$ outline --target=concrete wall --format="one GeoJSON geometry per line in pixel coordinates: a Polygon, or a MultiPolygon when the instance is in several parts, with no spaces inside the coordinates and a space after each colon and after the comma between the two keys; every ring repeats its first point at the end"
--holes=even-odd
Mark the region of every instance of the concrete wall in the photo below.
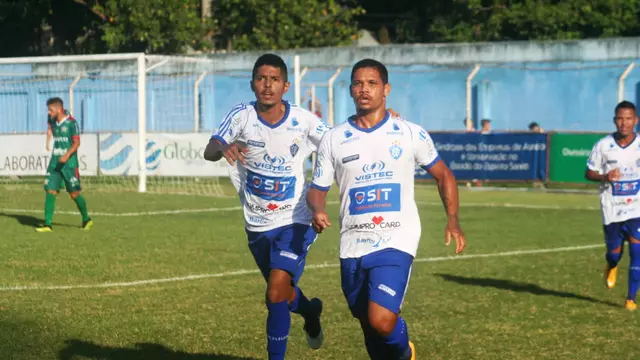
{"type": "MultiPolygon", "coordinates": [[[[465,44],[395,45],[370,48],[341,48],[305,49],[278,53],[292,66],[295,53],[301,55],[301,65],[309,69],[303,80],[302,96],[312,83],[324,84],[340,66],[342,70],[335,84],[335,122],[342,122],[351,114],[353,107],[348,92],[350,66],[358,60],[367,57],[376,58],[389,66],[392,91],[388,104],[410,120],[421,124],[429,130],[461,130],[465,112],[465,79],[475,64],[482,65],[472,84],[473,105],[472,112],[474,121],[484,118],[492,119],[494,130],[524,130],[529,122],[536,121],[549,130],[606,131],[611,129],[612,110],[617,102],[618,77],[630,63],[640,58],[640,38],[559,42],[520,42],[465,44]]],[[[201,116],[199,126],[204,131],[212,131],[224,115],[235,103],[254,99],[248,85],[252,65],[259,53],[202,56],[198,64],[173,60],[156,68],[147,75],[147,131],[189,132],[194,129],[194,104],[196,95],[201,116]],[[203,69],[213,71],[201,81],[199,93],[194,95],[193,84],[203,69]]],[[[48,97],[59,96],[68,102],[69,87],[78,71],[88,71],[83,63],[41,65],[0,65],[0,105],[6,117],[0,122],[0,132],[40,132],[45,130],[46,109],[44,103],[48,97]]],[[[74,114],[85,132],[104,131],[134,131],[137,127],[137,101],[135,68],[93,63],[88,76],[84,76],[74,87],[74,114]]],[[[626,82],[625,98],[636,102],[639,92],[640,72],[632,71],[626,82]]],[[[316,92],[323,115],[327,114],[327,89],[318,85],[316,92]]],[[[286,98],[293,101],[293,86],[286,98]]]]}

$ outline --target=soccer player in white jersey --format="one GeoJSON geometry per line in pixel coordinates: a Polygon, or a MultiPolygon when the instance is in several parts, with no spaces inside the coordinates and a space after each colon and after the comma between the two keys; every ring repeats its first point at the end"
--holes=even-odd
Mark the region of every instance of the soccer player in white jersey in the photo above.
{"type": "Polygon", "coordinates": [[[415,359],[415,348],[409,340],[406,323],[399,315],[421,234],[421,224],[414,196],[414,173],[416,164],[423,167],[436,181],[447,214],[446,245],[454,237],[457,254],[465,248],[465,239],[458,220],[458,192],[454,176],[441,159],[429,135],[422,127],[391,115],[386,110],[386,98],[390,91],[387,68],[378,61],[366,59],[355,64],[352,70],[350,91],[356,107],[356,115],[325,133],[318,150],[315,170],[307,201],[314,214],[313,225],[319,233],[331,224],[325,209],[327,192],[335,179],[340,195],[340,253],[342,290],[353,316],[360,321],[367,350],[371,359],[389,360],[402,359],[415,359]]]}
{"type": "Polygon", "coordinates": [[[304,162],[310,154],[316,150],[323,135],[329,128],[313,113],[283,100],[283,96],[289,88],[286,65],[278,55],[266,54],[258,58],[253,69],[251,87],[257,101],[246,104],[238,104],[228,113],[206,147],[204,158],[211,161],[217,161],[224,157],[231,164],[236,166],[230,174],[239,194],[244,210],[245,225],[251,252],[267,283],[266,302],[268,313],[266,322],[267,336],[267,349],[270,360],[284,360],[290,327],[290,311],[299,314],[305,319],[304,328],[309,346],[317,350],[324,340],[320,320],[322,302],[316,298],[308,300],[297,285],[304,268],[307,251],[318,235],[310,224],[312,215],[305,203],[307,184],[304,175],[304,162]]]}
{"type": "Polygon", "coordinates": [[[622,256],[624,240],[629,242],[630,261],[628,283],[628,293],[625,305],[626,309],[632,311],[637,310],[636,297],[640,281],[640,140],[635,130],[638,123],[636,108],[632,102],[624,101],[616,105],[614,120],[616,132],[601,139],[594,146],[587,163],[586,178],[593,181],[600,182],[600,197],[604,234],[607,251],[605,256],[607,263],[604,274],[606,286],[610,289],[615,286],[617,274],[618,264],[622,256]]]}

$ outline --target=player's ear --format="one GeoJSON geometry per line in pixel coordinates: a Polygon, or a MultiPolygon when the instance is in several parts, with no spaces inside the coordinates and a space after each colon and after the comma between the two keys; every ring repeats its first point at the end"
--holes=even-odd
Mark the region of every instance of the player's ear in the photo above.
{"type": "Polygon", "coordinates": [[[290,82],[286,81],[284,84],[284,88],[283,95],[285,92],[286,94],[289,89],[290,87],[290,82]]]}
{"type": "Polygon", "coordinates": [[[388,83],[384,85],[384,96],[387,97],[389,96],[391,89],[391,85],[392,84],[388,83]]]}

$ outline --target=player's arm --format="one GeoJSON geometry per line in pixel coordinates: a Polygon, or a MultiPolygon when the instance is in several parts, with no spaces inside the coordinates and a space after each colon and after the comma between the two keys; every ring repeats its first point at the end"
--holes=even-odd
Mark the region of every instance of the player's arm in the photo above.
{"type": "Polygon", "coordinates": [[[466,245],[465,237],[459,222],[459,202],[458,189],[454,174],[452,172],[440,157],[430,136],[424,129],[417,127],[414,134],[415,152],[416,163],[430,174],[434,179],[437,185],[438,191],[443,204],[447,218],[447,224],[445,230],[445,245],[448,246],[453,238],[456,244],[456,253],[461,253],[464,249],[466,245]]]}
{"type": "Polygon", "coordinates": [[[602,153],[599,147],[600,143],[597,143],[592,150],[592,151],[587,162],[587,167],[585,173],[585,179],[596,182],[610,182],[619,180],[620,176],[619,169],[615,169],[607,173],[604,172],[604,163],[602,153]]]}
{"type": "Polygon", "coordinates": [[[315,167],[311,187],[307,194],[307,203],[313,214],[312,225],[317,233],[321,233],[326,228],[331,226],[328,214],[326,212],[326,200],[327,194],[332,184],[335,171],[333,163],[333,158],[331,150],[330,132],[325,134],[322,139],[317,153],[315,167]]]}
{"type": "Polygon", "coordinates": [[[62,163],[66,163],[72,155],[76,153],[80,146],[80,132],[77,124],[74,120],[73,126],[70,127],[70,136],[72,140],[72,145],[64,155],[60,157],[59,162],[62,163]]]}
{"type": "Polygon", "coordinates": [[[238,160],[245,164],[244,154],[248,151],[246,147],[234,142],[238,139],[244,125],[242,120],[246,120],[244,108],[246,108],[242,103],[227,113],[216,132],[212,135],[204,151],[204,159],[213,162],[219,161],[223,156],[231,164],[238,160]]]}
{"type": "Polygon", "coordinates": [[[50,144],[52,136],[52,133],[51,124],[48,120],[47,124],[46,143],[46,150],[49,151],[50,149],[50,144]]]}

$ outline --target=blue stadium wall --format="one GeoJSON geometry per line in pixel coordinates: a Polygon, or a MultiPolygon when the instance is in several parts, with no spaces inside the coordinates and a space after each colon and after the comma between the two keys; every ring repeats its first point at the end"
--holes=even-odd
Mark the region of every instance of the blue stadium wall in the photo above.
{"type": "MultiPolygon", "coordinates": [[[[640,57],[640,38],[561,42],[523,42],[443,45],[396,45],[371,48],[344,48],[310,49],[280,53],[291,66],[294,54],[300,54],[302,65],[310,68],[303,80],[302,96],[312,83],[326,83],[339,66],[342,70],[335,83],[335,122],[342,122],[352,113],[352,105],[348,90],[350,66],[359,59],[369,57],[381,60],[389,66],[392,89],[388,104],[410,120],[419,123],[429,130],[461,130],[465,112],[465,80],[475,64],[482,66],[472,83],[472,113],[475,121],[484,118],[491,118],[494,130],[525,130],[528,122],[537,121],[547,130],[606,131],[611,129],[612,110],[617,102],[618,78],[627,66],[640,57]]],[[[74,88],[74,113],[84,132],[133,131],[137,128],[137,96],[134,77],[109,80],[98,77],[82,78],[74,88]]],[[[44,82],[33,81],[27,76],[12,78],[6,73],[29,73],[30,65],[0,66],[0,106],[5,115],[0,123],[0,133],[44,132],[46,125],[46,98],[59,95],[68,103],[68,89],[73,78],[44,82]]],[[[238,102],[251,100],[253,96],[249,88],[250,69],[258,53],[208,56],[215,64],[214,72],[201,82],[198,97],[201,131],[213,131],[229,108],[238,102]]],[[[169,77],[150,73],[147,84],[147,130],[153,132],[189,132],[194,130],[194,101],[193,86],[198,74],[169,77]]],[[[639,101],[640,69],[636,69],[625,81],[625,100],[639,101]]],[[[316,92],[323,114],[327,114],[327,88],[317,87],[316,92]]],[[[293,86],[285,98],[292,102],[294,91],[293,86]]]]}

